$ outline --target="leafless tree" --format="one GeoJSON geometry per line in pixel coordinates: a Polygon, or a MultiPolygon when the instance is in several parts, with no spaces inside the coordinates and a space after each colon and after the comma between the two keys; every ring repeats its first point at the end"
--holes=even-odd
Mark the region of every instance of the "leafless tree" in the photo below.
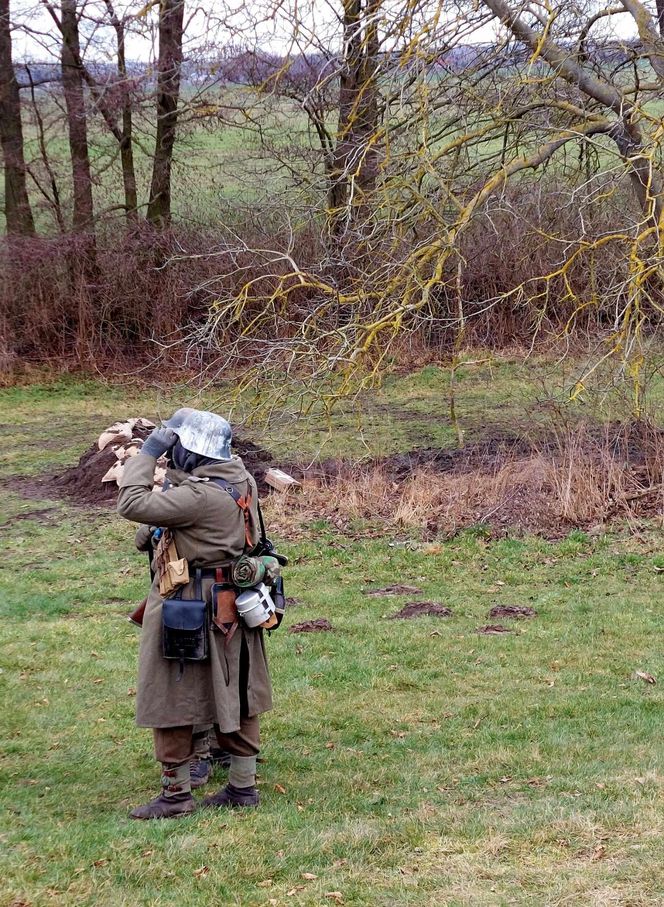
{"type": "Polygon", "coordinates": [[[62,84],[67,113],[68,134],[72,168],[73,200],[73,228],[76,233],[91,233],[94,228],[94,214],[91,172],[86,109],[83,77],[80,65],[80,50],[78,16],[76,0],[61,0],[60,10],[62,84]]]}
{"type": "Polygon", "coordinates": [[[5,213],[7,234],[32,236],[35,231],[32,213],[27,192],[20,96],[12,58],[11,32],[9,0],[0,0],[0,139],[4,161],[5,197],[5,213]]]}
{"type": "Polygon", "coordinates": [[[147,215],[148,220],[156,226],[161,227],[168,225],[171,219],[171,172],[177,124],[182,58],[183,21],[185,4],[183,0],[162,0],[159,11],[159,49],[157,99],[157,131],[147,215]]]}
{"type": "Polygon", "coordinates": [[[138,200],[136,178],[133,155],[133,121],[132,100],[127,69],[125,44],[126,34],[124,22],[118,17],[111,0],[105,0],[108,15],[116,35],[117,47],[117,70],[120,88],[122,95],[122,126],[119,136],[119,141],[125,198],[125,209],[129,220],[135,220],[137,216],[138,200]]]}

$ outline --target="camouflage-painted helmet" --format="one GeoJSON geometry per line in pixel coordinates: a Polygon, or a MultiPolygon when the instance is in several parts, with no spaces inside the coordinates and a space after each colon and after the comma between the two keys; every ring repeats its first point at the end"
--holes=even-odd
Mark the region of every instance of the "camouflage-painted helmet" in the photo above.
{"type": "Polygon", "coordinates": [[[232,430],[228,421],[222,417],[210,412],[185,407],[176,411],[171,418],[163,423],[166,427],[170,428],[178,435],[181,445],[191,452],[214,459],[225,460],[231,459],[230,447],[232,439],[232,430]]]}

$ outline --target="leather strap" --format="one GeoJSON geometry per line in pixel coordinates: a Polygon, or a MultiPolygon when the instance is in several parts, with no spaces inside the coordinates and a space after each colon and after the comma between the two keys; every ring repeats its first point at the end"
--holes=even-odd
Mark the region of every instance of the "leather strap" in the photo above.
{"type": "Polygon", "coordinates": [[[223,479],[219,478],[213,478],[209,480],[215,483],[229,494],[243,513],[245,528],[245,544],[248,549],[253,548],[253,541],[251,533],[251,509],[252,496],[251,487],[248,482],[248,493],[244,496],[237,487],[223,479]]]}

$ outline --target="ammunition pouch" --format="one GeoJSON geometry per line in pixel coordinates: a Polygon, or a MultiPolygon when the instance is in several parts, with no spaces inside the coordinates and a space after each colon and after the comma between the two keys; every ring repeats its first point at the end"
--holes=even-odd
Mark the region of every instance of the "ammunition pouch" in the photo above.
{"type": "Polygon", "coordinates": [[[175,597],[164,599],[162,606],[162,647],[163,657],[170,660],[178,660],[183,668],[185,662],[196,662],[208,660],[209,654],[209,631],[210,611],[208,603],[202,598],[201,583],[201,571],[196,569],[194,599],[182,599],[180,590],[175,597]]]}

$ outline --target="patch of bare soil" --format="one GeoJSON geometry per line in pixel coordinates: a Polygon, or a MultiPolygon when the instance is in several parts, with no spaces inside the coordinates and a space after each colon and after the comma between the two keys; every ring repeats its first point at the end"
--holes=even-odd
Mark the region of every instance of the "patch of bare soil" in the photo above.
{"type": "Polygon", "coordinates": [[[370,596],[382,596],[411,595],[419,594],[423,591],[417,587],[405,584],[397,583],[382,588],[369,590],[363,590],[363,594],[370,596]]]}
{"type": "MultiPolygon", "coordinates": [[[[360,464],[359,468],[376,467],[381,469],[396,482],[402,482],[414,472],[423,469],[442,473],[471,471],[478,468],[490,469],[496,462],[525,455],[532,450],[532,443],[523,436],[499,431],[491,437],[468,445],[460,449],[425,447],[414,448],[409,451],[371,460],[360,464]]],[[[352,464],[341,458],[329,458],[322,461],[303,466],[297,463],[288,464],[287,469],[299,481],[310,479],[323,480],[344,479],[348,477],[349,471],[357,473],[358,463],[352,464]]]]}
{"type": "MultiPolygon", "coordinates": [[[[291,538],[309,537],[311,522],[323,518],[345,535],[378,537],[389,531],[421,532],[423,538],[452,537],[464,528],[477,527],[489,537],[529,533],[552,539],[564,537],[574,528],[600,532],[612,519],[623,518],[632,524],[639,519],[661,518],[664,512],[664,430],[645,421],[602,425],[591,423],[545,432],[540,426],[533,438],[501,432],[458,450],[424,448],[368,461],[328,460],[310,466],[276,461],[269,451],[240,436],[233,446],[257,480],[272,531],[291,538]],[[304,484],[301,491],[282,495],[271,493],[264,482],[265,473],[271,465],[279,465],[304,484]]],[[[77,465],[59,475],[17,480],[14,484],[26,497],[66,497],[77,503],[113,507],[118,493],[114,483],[101,484],[101,478],[115,460],[112,450],[98,451],[95,444],[84,453],[77,465]]],[[[418,595],[415,587],[398,583],[383,589],[365,590],[368,595],[418,595]]]]}
{"type": "Polygon", "coordinates": [[[498,605],[491,609],[489,613],[489,618],[526,619],[530,619],[537,616],[536,610],[529,606],[507,605],[498,605]]]}
{"type": "Polygon", "coordinates": [[[496,624],[492,625],[487,625],[477,628],[476,632],[479,634],[488,635],[498,635],[512,632],[511,629],[500,624],[496,624]]]}
{"type": "MultiPolygon", "coordinates": [[[[45,523],[51,522],[56,508],[44,508],[42,509],[28,511],[13,515],[11,519],[11,523],[14,523],[18,521],[33,520],[45,523]]],[[[0,524],[0,528],[5,525],[9,524],[0,524]]]]}
{"type": "Polygon", "coordinates": [[[329,620],[322,618],[302,622],[292,625],[289,629],[289,633],[307,633],[333,631],[333,628],[329,620]]]}
{"type": "Polygon", "coordinates": [[[389,619],[411,619],[424,616],[445,617],[450,617],[453,613],[451,609],[438,603],[431,601],[414,601],[408,603],[399,611],[391,615],[389,619]]]}

